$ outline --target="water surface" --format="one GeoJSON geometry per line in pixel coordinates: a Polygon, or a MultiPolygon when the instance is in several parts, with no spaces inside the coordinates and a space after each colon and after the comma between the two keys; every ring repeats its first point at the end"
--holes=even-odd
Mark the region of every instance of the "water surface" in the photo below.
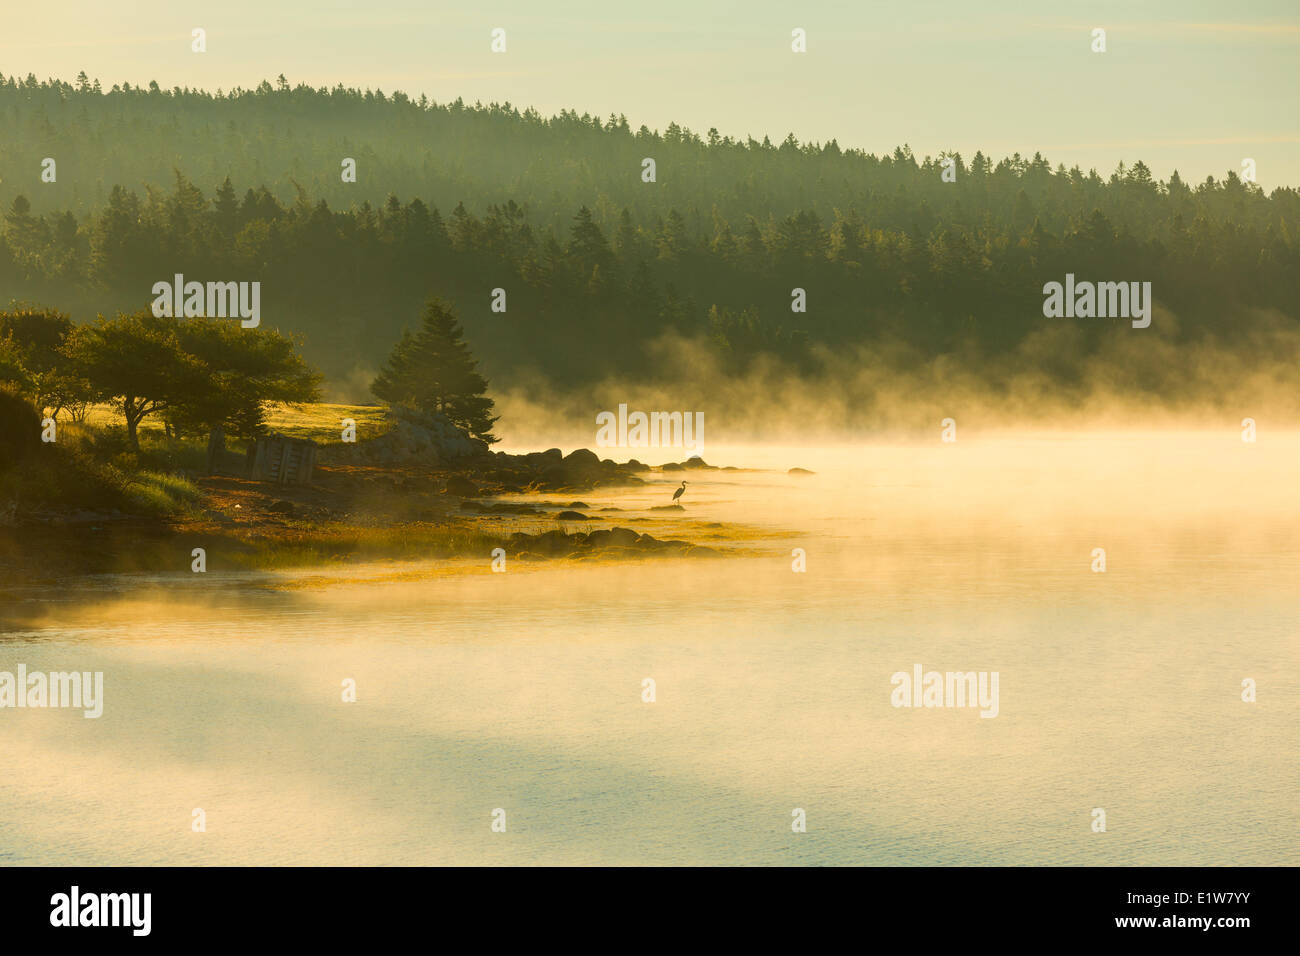
{"type": "MultiPolygon", "coordinates": [[[[745,524],[768,534],[743,540],[744,557],[611,563],[513,563],[492,574],[489,556],[448,566],[377,566],[319,576],[226,574],[211,553],[208,572],[90,579],[27,592],[0,613],[0,670],[103,670],[105,714],[95,721],[68,710],[0,710],[0,862],[32,864],[1300,864],[1300,801],[1296,801],[1300,596],[1300,435],[1244,444],[1234,432],[965,438],[955,444],[710,448],[709,460],[774,470],[696,474],[684,499],[690,521],[745,524]],[[982,720],[977,710],[892,708],[890,675],[918,664],[927,670],[999,672],[999,716],[982,720]],[[1257,681],[1258,702],[1241,701],[1242,679],[1257,681]],[[356,680],[358,702],[342,703],[341,681],[356,680]],[[493,809],[506,810],[507,833],[491,832],[493,809]],[[1093,808],[1106,810],[1106,833],[1091,832],[1093,808]],[[206,811],[207,832],[191,832],[193,808],[206,811]],[[806,811],[807,833],[791,832],[793,809],[806,811]],[[1093,548],[1106,549],[1107,572],[1093,573],[1093,548]],[[793,548],[805,550],[807,572],[792,571],[793,548]],[[657,701],[642,702],[644,678],[656,681],[657,701]]],[[[666,501],[679,478],[631,494],[582,497],[587,504],[638,509],[666,501]]]]}

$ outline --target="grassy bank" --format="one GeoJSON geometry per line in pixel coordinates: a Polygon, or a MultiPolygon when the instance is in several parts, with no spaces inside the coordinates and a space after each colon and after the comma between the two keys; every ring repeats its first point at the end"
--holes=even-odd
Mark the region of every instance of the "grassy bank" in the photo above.
{"type": "Polygon", "coordinates": [[[604,544],[603,532],[620,519],[575,515],[573,495],[511,501],[492,500],[503,494],[519,494],[518,474],[502,472],[499,459],[484,460],[479,467],[443,468],[417,460],[396,464],[373,464],[341,439],[343,419],[356,421],[359,441],[380,435],[387,425],[381,407],[323,404],[271,408],[268,430],[316,441],[321,448],[310,486],[281,486],[244,477],[243,442],[233,441],[219,474],[206,475],[206,436],[177,439],[153,423],[140,428],[138,449],[130,448],[121,422],[106,406],[93,408],[82,423],[60,423],[56,440],[29,453],[22,466],[0,469],[0,580],[31,584],[67,576],[114,572],[171,573],[189,571],[196,547],[205,551],[206,570],[264,570],[346,565],[379,560],[490,559],[496,547],[529,559],[606,554],[623,557],[688,551],[688,541],[663,542],[644,534],[636,551],[604,544]]]}

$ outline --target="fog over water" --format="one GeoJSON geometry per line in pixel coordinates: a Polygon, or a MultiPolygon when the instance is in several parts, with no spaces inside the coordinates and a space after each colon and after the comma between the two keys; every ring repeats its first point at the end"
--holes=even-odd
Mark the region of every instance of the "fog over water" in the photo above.
{"type": "MultiPolygon", "coordinates": [[[[503,575],[482,560],[263,574],[226,574],[214,553],[206,575],[100,577],[27,592],[0,613],[0,671],[104,671],[104,716],[54,709],[0,710],[0,862],[46,864],[537,863],[1300,864],[1296,787],[1300,654],[1300,434],[1267,431],[1245,444],[1234,421],[1214,430],[991,433],[960,426],[956,443],[940,443],[937,418],[931,439],[791,446],[713,444],[706,426],[705,460],[753,470],[656,475],[648,488],[580,496],[615,523],[735,549],[726,559],[511,563],[503,575]],[[999,672],[999,709],[891,707],[892,674],[924,671],[999,672]],[[685,514],[651,512],[686,477],[685,514]],[[193,808],[206,811],[207,833],[190,832],[193,808]],[[343,679],[356,680],[358,702],[340,701],[343,679]],[[506,810],[507,833],[490,831],[493,809],[506,810]],[[790,831],[794,808],[807,812],[807,833],[790,831]],[[1092,833],[1093,808],[1105,809],[1107,832],[1092,833]],[[1257,683],[1258,702],[1241,701],[1245,678],[1257,683]],[[642,702],[642,679],[655,680],[657,701],[642,702]],[[806,572],[792,571],[794,548],[806,552],[806,572]],[[1097,547],[1106,550],[1106,573],[1092,572],[1097,547]]],[[[596,450],[620,459],[681,460],[681,450],[596,450]]]]}

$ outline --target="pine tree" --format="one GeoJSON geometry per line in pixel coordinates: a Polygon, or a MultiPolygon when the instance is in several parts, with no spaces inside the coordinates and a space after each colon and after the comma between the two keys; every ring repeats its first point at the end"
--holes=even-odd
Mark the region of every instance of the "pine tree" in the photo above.
{"type": "Polygon", "coordinates": [[[371,386],[372,393],[391,404],[411,406],[428,413],[440,413],[474,437],[489,443],[499,441],[490,431],[498,416],[492,416],[493,402],[486,394],[488,382],[477,370],[477,364],[463,339],[463,331],[450,307],[434,298],[426,304],[420,330],[413,334],[407,329],[371,386]]]}
{"type": "Polygon", "coordinates": [[[217,189],[214,209],[216,224],[223,235],[228,239],[233,238],[238,223],[239,203],[233,186],[228,175],[224,181],[217,189]]]}

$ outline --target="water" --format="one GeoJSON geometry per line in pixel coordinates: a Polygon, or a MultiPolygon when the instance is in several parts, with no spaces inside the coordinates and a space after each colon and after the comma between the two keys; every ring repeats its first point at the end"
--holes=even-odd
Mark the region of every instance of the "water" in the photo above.
{"type": "MultiPolygon", "coordinates": [[[[491,574],[488,556],[449,567],[380,565],[334,574],[235,575],[212,573],[94,579],[29,594],[0,613],[0,669],[104,671],[105,713],[96,721],[69,710],[0,710],[0,862],[48,864],[1298,864],[1297,723],[1300,435],[1273,436],[1248,446],[1230,432],[966,438],[955,444],[710,449],[709,460],[778,470],[697,474],[685,498],[690,539],[733,534],[743,554],[719,560],[522,564],[491,574]],[[892,708],[890,675],[916,664],[935,671],[998,671],[1000,710],[892,708]],[[1107,572],[1092,573],[1093,548],[1106,549],[1107,572]],[[1243,678],[1257,682],[1258,702],[1241,701],[1243,678]],[[357,681],[357,703],[340,701],[345,678],[357,681]],[[807,833],[791,832],[793,809],[806,811],[807,833]],[[792,572],[792,549],[805,549],[807,572],[792,572]],[[1092,833],[1093,808],[1105,809],[1106,833],[1092,833]],[[193,808],[205,810],[207,832],[191,831],[193,808]],[[505,809],[507,832],[491,832],[494,809],[505,809]],[[656,681],[657,701],[641,701],[645,677],[656,681]],[[799,479],[783,472],[795,464],[818,472],[799,479]]],[[[668,477],[637,495],[582,496],[593,508],[665,502],[677,480],[668,477]]]]}

